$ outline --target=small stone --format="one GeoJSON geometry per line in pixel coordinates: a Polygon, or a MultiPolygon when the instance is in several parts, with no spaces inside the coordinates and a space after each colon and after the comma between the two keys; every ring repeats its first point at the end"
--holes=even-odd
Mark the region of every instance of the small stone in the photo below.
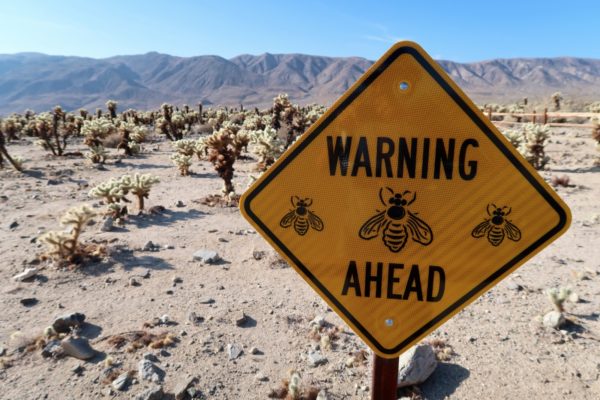
{"type": "Polygon", "coordinates": [[[142,247],[142,251],[150,252],[154,252],[159,250],[160,248],[161,247],[155,244],[151,241],[149,241],[142,247]]]}
{"type": "Polygon", "coordinates": [[[63,354],[63,351],[60,340],[52,340],[47,343],[45,347],[43,348],[41,353],[43,357],[51,357],[56,358],[63,354]]]}
{"type": "Polygon", "coordinates": [[[154,362],[159,362],[159,361],[158,357],[154,354],[150,352],[145,352],[142,356],[143,359],[148,360],[154,362]]]}
{"type": "Polygon", "coordinates": [[[8,225],[8,229],[10,230],[14,229],[19,226],[19,223],[17,221],[13,221],[8,225]]]}
{"type": "Polygon", "coordinates": [[[258,355],[263,353],[258,349],[259,348],[254,347],[253,346],[250,350],[250,354],[254,355],[258,355]]]}
{"type": "Polygon", "coordinates": [[[158,367],[151,361],[147,359],[142,359],[138,364],[138,374],[141,379],[153,382],[161,382],[165,374],[163,370],[158,367]]]}
{"type": "Polygon", "coordinates": [[[523,289],[523,287],[519,284],[513,281],[509,281],[506,286],[509,290],[518,291],[524,290],[523,289]]]}
{"type": "Polygon", "coordinates": [[[313,368],[327,363],[328,361],[329,360],[318,351],[309,351],[308,355],[307,356],[308,365],[313,368]]]}
{"type": "Polygon", "coordinates": [[[63,350],[64,354],[83,360],[85,360],[95,357],[96,352],[90,345],[87,339],[79,337],[67,337],[61,341],[61,346],[63,350]]]}
{"type": "Polygon", "coordinates": [[[154,387],[146,390],[138,394],[134,397],[134,400],[163,400],[165,396],[165,394],[161,386],[156,386],[154,387]]]}
{"type": "Polygon", "coordinates": [[[212,298],[200,298],[198,301],[199,304],[211,304],[215,303],[215,300],[212,298]]]}
{"type": "Polygon", "coordinates": [[[178,200],[176,204],[174,205],[179,208],[185,207],[185,204],[182,202],[184,201],[178,200]]]}
{"type": "Polygon", "coordinates": [[[544,315],[543,320],[543,325],[547,327],[555,329],[559,329],[562,325],[564,325],[566,321],[562,313],[561,313],[557,311],[551,311],[544,315]]]}
{"type": "Polygon", "coordinates": [[[146,279],[150,278],[151,274],[150,269],[145,269],[143,273],[139,275],[144,279],[146,279]]]}
{"type": "Polygon", "coordinates": [[[6,352],[6,348],[2,347],[0,347],[0,356],[4,356],[5,355],[7,351],[6,352]]]}
{"type": "Polygon", "coordinates": [[[193,260],[195,261],[199,261],[208,264],[214,264],[220,260],[220,258],[217,252],[213,250],[206,249],[202,249],[197,251],[193,254],[193,260]]]}
{"type": "Polygon", "coordinates": [[[574,303],[578,303],[580,300],[580,298],[578,294],[574,292],[573,292],[569,295],[568,300],[569,302],[574,303]]]}
{"type": "Polygon", "coordinates": [[[243,312],[241,312],[241,314],[237,316],[235,320],[236,326],[241,327],[243,327],[248,321],[248,316],[243,312]]]}
{"type": "Polygon", "coordinates": [[[168,245],[164,245],[163,248],[166,250],[170,250],[175,249],[175,246],[170,244],[166,244],[168,245]]]}
{"type": "Polygon", "coordinates": [[[53,329],[58,333],[69,333],[72,328],[79,328],[84,322],[86,318],[84,314],[80,313],[72,313],[56,318],[52,325],[53,329]]]}
{"type": "Polygon", "coordinates": [[[167,314],[163,315],[159,318],[159,320],[161,325],[170,325],[174,323],[167,314]]]}
{"type": "Polygon", "coordinates": [[[346,359],[345,364],[346,367],[349,368],[353,367],[356,361],[356,357],[355,356],[351,356],[346,359]]]}
{"type": "Polygon", "coordinates": [[[218,241],[224,243],[228,243],[228,240],[224,238],[220,237],[219,236],[218,241]]]}
{"type": "Polygon", "coordinates": [[[72,368],[71,371],[73,374],[80,375],[83,373],[84,369],[84,367],[80,364],[78,364],[72,368]]]}
{"type": "Polygon", "coordinates": [[[322,328],[322,327],[326,326],[327,322],[326,322],[324,317],[322,316],[316,316],[311,322],[310,320],[309,326],[312,327],[314,326],[318,328],[322,328]]]}
{"type": "Polygon", "coordinates": [[[254,378],[257,382],[265,382],[269,380],[269,378],[262,373],[263,372],[259,372],[261,371],[257,372],[254,378]]]}
{"type": "Polygon", "coordinates": [[[175,284],[184,282],[182,281],[184,280],[180,277],[176,276],[172,278],[172,282],[175,284]]]}
{"type": "Polygon", "coordinates": [[[117,378],[112,381],[111,386],[116,390],[120,391],[124,391],[127,387],[129,383],[129,374],[130,373],[127,372],[120,374],[117,378]]]}
{"type": "Polygon", "coordinates": [[[21,304],[26,307],[31,307],[37,304],[38,302],[39,301],[35,298],[24,298],[20,300],[20,302],[21,304]]]}
{"type": "Polygon", "coordinates": [[[60,180],[56,179],[50,179],[48,180],[47,181],[47,185],[58,185],[64,183],[60,180]]]}
{"type": "Polygon", "coordinates": [[[262,251],[254,250],[252,254],[253,254],[253,258],[256,260],[260,260],[264,258],[266,254],[264,251],[262,251]]]}
{"type": "Polygon", "coordinates": [[[38,270],[37,268],[33,267],[31,268],[27,268],[22,272],[14,276],[13,277],[12,279],[16,281],[23,281],[33,277],[37,274],[38,270]]]}
{"type": "Polygon", "coordinates": [[[112,217],[110,216],[108,216],[103,222],[100,228],[100,231],[105,232],[109,232],[113,230],[114,225],[114,221],[112,217]]]}
{"type": "Polygon", "coordinates": [[[190,312],[188,315],[188,319],[193,325],[198,326],[205,320],[204,317],[198,315],[194,312],[190,312]]]}
{"type": "Polygon", "coordinates": [[[433,372],[436,368],[438,362],[432,347],[426,344],[418,344],[400,356],[399,361],[398,383],[398,387],[403,387],[420,384],[426,380],[433,372]]]}
{"type": "Polygon", "coordinates": [[[329,400],[329,397],[327,392],[325,391],[327,390],[320,390],[316,398],[316,400],[329,400]]]}
{"type": "Polygon", "coordinates": [[[243,354],[243,349],[239,346],[235,344],[229,344],[228,343],[227,348],[228,359],[231,360],[237,359],[239,357],[243,354]]]}
{"type": "Polygon", "coordinates": [[[188,394],[187,390],[198,382],[198,377],[190,377],[188,376],[179,381],[175,386],[174,391],[176,400],[184,400],[188,398],[188,394]]]}
{"type": "Polygon", "coordinates": [[[129,286],[138,287],[136,286],[141,286],[140,282],[134,277],[131,277],[129,280],[129,286]]]}

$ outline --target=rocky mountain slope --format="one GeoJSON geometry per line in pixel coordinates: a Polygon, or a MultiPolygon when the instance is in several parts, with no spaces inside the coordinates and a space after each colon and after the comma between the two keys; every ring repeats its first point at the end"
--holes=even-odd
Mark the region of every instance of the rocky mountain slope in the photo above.
{"type": "MultiPolygon", "coordinates": [[[[294,102],[330,104],[367,70],[372,61],[357,57],[343,58],[290,54],[241,55],[230,59],[214,56],[178,57],[153,52],[141,55],[119,56],[103,59],[24,53],[0,56],[0,115],[30,108],[40,112],[58,104],[68,109],[104,107],[106,99],[114,99],[120,102],[120,108],[144,108],[157,107],[163,102],[214,105],[226,105],[265,106],[271,103],[273,97],[280,92],[287,92],[294,102]]],[[[513,101],[525,96],[532,99],[546,97],[555,91],[582,99],[596,99],[600,97],[600,60],[564,57],[537,59],[501,59],[471,63],[458,63],[450,61],[439,61],[442,66],[462,88],[478,102],[495,101],[513,101]]]]}

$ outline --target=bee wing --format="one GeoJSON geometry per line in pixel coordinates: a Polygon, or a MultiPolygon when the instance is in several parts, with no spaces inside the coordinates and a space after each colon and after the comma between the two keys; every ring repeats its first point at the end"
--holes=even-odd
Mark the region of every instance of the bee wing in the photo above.
{"type": "Polygon", "coordinates": [[[433,234],[431,228],[425,222],[409,211],[408,216],[407,225],[411,233],[413,240],[424,245],[427,245],[431,243],[433,239],[433,234]]]}
{"type": "Polygon", "coordinates": [[[521,231],[515,225],[510,222],[506,220],[505,221],[505,231],[509,239],[513,241],[519,241],[521,238],[521,231]]]}
{"type": "Polygon", "coordinates": [[[491,229],[492,225],[491,225],[489,220],[485,220],[485,221],[479,224],[474,228],[472,232],[472,236],[475,238],[479,238],[484,236],[491,229]]]}
{"type": "Polygon", "coordinates": [[[385,216],[387,212],[383,211],[372,217],[363,224],[359,232],[359,236],[363,239],[371,239],[378,236],[380,230],[386,219],[385,216]]]}
{"type": "Polygon", "coordinates": [[[323,221],[315,214],[313,212],[309,211],[308,212],[308,219],[310,226],[314,229],[318,231],[322,231],[324,227],[323,221]]]}
{"type": "Polygon", "coordinates": [[[281,219],[280,224],[281,227],[286,228],[290,227],[293,224],[297,217],[295,211],[296,210],[293,210],[289,212],[281,219]]]}

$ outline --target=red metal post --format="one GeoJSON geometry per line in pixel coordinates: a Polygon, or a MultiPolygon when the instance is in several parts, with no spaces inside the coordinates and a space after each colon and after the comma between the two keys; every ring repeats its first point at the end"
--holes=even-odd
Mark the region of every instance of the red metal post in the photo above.
{"type": "Polygon", "coordinates": [[[548,119],[547,108],[546,109],[545,107],[544,112],[543,124],[547,124],[548,123],[548,119]]]}
{"type": "Polygon", "coordinates": [[[398,358],[386,359],[378,356],[374,353],[373,360],[371,392],[371,400],[397,400],[398,360],[398,358]]]}
{"type": "Polygon", "coordinates": [[[536,112],[537,111],[533,110],[532,122],[535,124],[536,122],[536,112]]]}

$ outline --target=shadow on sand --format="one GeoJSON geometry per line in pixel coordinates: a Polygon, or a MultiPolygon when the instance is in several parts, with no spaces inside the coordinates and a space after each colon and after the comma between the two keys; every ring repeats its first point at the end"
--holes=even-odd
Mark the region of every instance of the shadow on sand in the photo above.
{"type": "Polygon", "coordinates": [[[454,393],[461,383],[463,381],[469,377],[470,373],[467,369],[459,365],[450,363],[439,363],[435,371],[424,384],[420,385],[420,388],[425,398],[429,400],[438,400],[445,399],[454,393]]]}

